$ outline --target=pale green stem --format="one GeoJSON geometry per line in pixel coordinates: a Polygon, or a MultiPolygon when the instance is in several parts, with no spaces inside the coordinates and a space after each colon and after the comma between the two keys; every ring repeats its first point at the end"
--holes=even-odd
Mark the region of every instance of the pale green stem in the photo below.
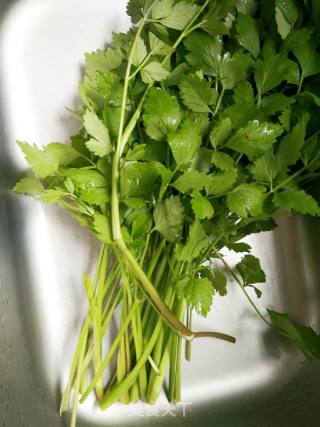
{"type": "Polygon", "coordinates": [[[90,385],[85,392],[81,398],[80,403],[83,403],[87,398],[94,388],[101,375],[102,375],[106,367],[110,361],[122,338],[124,334],[127,329],[130,322],[140,302],[141,301],[135,301],[133,304],[127,317],[123,323],[119,331],[117,336],[114,340],[99,370],[94,377],[90,385]]]}

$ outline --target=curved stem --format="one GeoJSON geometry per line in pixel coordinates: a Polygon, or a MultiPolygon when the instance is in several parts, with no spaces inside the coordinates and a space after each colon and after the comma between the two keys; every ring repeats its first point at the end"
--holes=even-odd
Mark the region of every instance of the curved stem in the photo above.
{"type": "Polygon", "coordinates": [[[121,238],[115,242],[130,267],[132,272],[136,277],[153,305],[172,329],[173,329],[186,339],[193,339],[194,335],[183,323],[178,320],[162,299],[157,291],[154,287],[149,279],[125,244],[125,243],[121,238]]]}
{"type": "Polygon", "coordinates": [[[260,311],[255,304],[246,290],[243,284],[239,279],[238,277],[230,267],[224,259],[217,250],[213,246],[213,249],[216,255],[224,265],[230,274],[238,284],[251,305],[261,320],[269,326],[271,326],[271,324],[260,311]]]}
{"type": "MultiPolygon", "coordinates": [[[[127,99],[130,75],[134,51],[138,40],[146,22],[152,4],[142,20],[140,24],[131,47],[125,76],[120,119],[116,150],[113,161],[112,176],[112,232],[115,243],[130,266],[133,273],[137,278],[153,304],[169,325],[173,329],[186,339],[193,339],[193,333],[181,322],[177,319],[164,302],[130,251],[126,246],[122,236],[120,219],[118,190],[119,186],[119,170],[121,157],[126,143],[140,116],[143,104],[151,85],[147,87],[137,108],[125,130],[124,131],[125,110],[127,99]]],[[[204,4],[190,21],[173,46],[174,51],[186,35],[186,33],[192,26],[196,20],[208,5],[210,0],[206,0],[204,4]]],[[[171,53],[166,56],[162,62],[163,65],[171,57],[171,53]]]]}
{"type": "Polygon", "coordinates": [[[207,338],[205,337],[211,338],[215,338],[221,340],[227,341],[231,343],[236,343],[236,339],[232,336],[225,334],[217,332],[213,332],[207,331],[209,332],[195,332],[194,334],[194,338],[207,338]]]}

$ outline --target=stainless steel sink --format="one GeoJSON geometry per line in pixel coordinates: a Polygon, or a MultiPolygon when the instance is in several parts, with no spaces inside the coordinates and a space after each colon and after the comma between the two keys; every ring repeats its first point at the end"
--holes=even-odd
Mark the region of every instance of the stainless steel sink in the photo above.
{"type": "MultiPolygon", "coordinates": [[[[96,241],[59,209],[41,205],[33,200],[11,194],[10,189],[26,165],[15,143],[16,138],[44,144],[56,140],[65,141],[77,125],[64,107],[77,105],[76,88],[80,78],[83,53],[101,47],[110,39],[112,31],[123,31],[130,25],[125,13],[126,0],[15,0],[0,0],[0,139],[1,145],[0,256],[0,427],[62,427],[57,407],[86,304],[81,281],[83,271],[92,268],[98,250],[96,241]]],[[[192,363],[183,362],[182,404],[175,408],[169,408],[163,395],[155,408],[140,404],[125,406],[117,404],[105,413],[100,412],[91,401],[79,408],[79,426],[144,425],[242,427],[320,427],[320,362],[305,364],[299,352],[290,344],[262,324],[245,300],[234,282],[230,281],[228,297],[215,299],[212,311],[207,319],[196,319],[198,329],[220,329],[237,337],[238,343],[234,345],[204,339],[194,344],[192,363]]],[[[296,320],[320,330],[320,238],[320,221],[314,219],[295,217],[289,220],[282,220],[275,232],[255,236],[250,240],[267,274],[267,284],[262,285],[264,297],[256,303],[262,307],[272,307],[287,312],[296,320]]],[[[230,263],[238,259],[230,256],[230,263]]]]}

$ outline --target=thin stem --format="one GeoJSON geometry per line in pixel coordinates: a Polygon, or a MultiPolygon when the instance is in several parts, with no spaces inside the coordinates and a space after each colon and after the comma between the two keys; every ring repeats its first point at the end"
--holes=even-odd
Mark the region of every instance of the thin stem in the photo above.
{"type": "MultiPolygon", "coordinates": [[[[176,41],[173,46],[173,51],[175,50],[186,36],[190,34],[191,30],[192,27],[194,23],[203,12],[211,0],[206,0],[205,2],[199,10],[194,16],[184,29],[176,41]]],[[[173,52],[171,52],[165,57],[162,63],[164,65],[170,58],[173,52]]],[[[192,31],[196,29],[195,27],[192,31]]]]}
{"type": "Polygon", "coordinates": [[[88,315],[83,326],[78,343],[76,349],[73,359],[69,375],[69,379],[64,391],[60,407],[60,415],[68,410],[69,406],[71,390],[74,382],[75,375],[77,371],[80,357],[82,351],[86,344],[88,335],[88,331],[90,323],[90,316],[88,315]]]}
{"type": "Polygon", "coordinates": [[[301,92],[304,79],[304,75],[302,71],[300,77],[299,81],[299,85],[297,91],[297,95],[301,93],[299,92],[301,92]]]}
{"type": "Polygon", "coordinates": [[[275,192],[281,188],[283,187],[294,179],[306,170],[306,167],[304,167],[302,168],[293,174],[288,177],[288,178],[278,185],[272,189],[270,189],[270,193],[274,193],[275,192]]]}
{"type": "Polygon", "coordinates": [[[156,375],[160,375],[160,373],[159,369],[157,365],[153,359],[151,355],[149,355],[148,358],[148,362],[149,362],[151,367],[155,373],[156,375]]]}
{"type": "Polygon", "coordinates": [[[111,406],[114,402],[118,400],[121,395],[133,385],[141,369],[145,364],[158,338],[163,322],[161,318],[159,318],[151,338],[147,344],[140,358],[137,362],[135,366],[126,378],[119,384],[114,388],[104,397],[100,403],[100,409],[104,410],[111,406]]]}
{"type": "Polygon", "coordinates": [[[75,427],[76,425],[77,412],[78,404],[79,392],[81,383],[82,373],[82,367],[84,358],[87,339],[89,327],[90,322],[86,322],[85,327],[85,339],[81,342],[81,346],[79,354],[79,358],[78,362],[76,379],[75,380],[74,391],[73,404],[71,418],[70,427],[75,427]]]}
{"type": "Polygon", "coordinates": [[[193,339],[194,335],[192,331],[191,331],[179,320],[176,317],[164,302],[157,291],[152,284],[147,276],[141,268],[132,254],[127,248],[123,240],[122,239],[117,241],[118,246],[131,269],[132,273],[135,275],[149,299],[154,307],[161,315],[170,327],[181,335],[184,339],[193,339]]]}
{"type": "MultiPolygon", "coordinates": [[[[104,410],[113,404],[122,395],[124,391],[129,389],[135,381],[141,369],[145,364],[148,358],[151,353],[160,333],[163,326],[163,318],[159,317],[154,329],[152,335],[147,343],[143,352],[141,356],[132,370],[128,376],[124,379],[122,383],[118,385],[107,394],[103,399],[100,404],[100,408],[104,410]]],[[[166,296],[165,301],[171,301],[173,290],[169,289],[166,296]]]]}
{"type": "Polygon", "coordinates": [[[213,332],[207,331],[209,332],[196,332],[195,334],[195,338],[214,338],[232,343],[236,343],[236,339],[232,336],[225,334],[217,332],[213,332]]]}
{"type": "MultiPolygon", "coordinates": [[[[190,341],[186,341],[185,348],[185,357],[187,361],[191,361],[192,344],[190,341]]],[[[187,325],[191,330],[192,328],[192,307],[190,306],[188,306],[187,311],[187,325]]]]}
{"type": "MultiPolygon", "coordinates": [[[[230,267],[224,259],[217,250],[213,246],[213,249],[216,255],[224,265],[230,274],[234,279],[240,287],[242,291],[255,311],[262,321],[268,325],[269,326],[271,326],[271,324],[263,315],[257,307],[249,295],[245,288],[243,284],[238,277],[230,267]]],[[[201,333],[196,333],[197,337],[202,337],[201,333]]],[[[214,336],[216,338],[225,339],[218,336],[214,336]]],[[[206,335],[208,336],[212,336],[210,332],[210,335],[206,335]]]]}
{"type": "MultiPolygon", "coordinates": [[[[96,296],[95,303],[94,316],[92,320],[93,326],[94,357],[94,364],[95,372],[97,372],[102,362],[102,313],[103,295],[104,291],[103,287],[107,270],[108,264],[108,252],[106,246],[102,244],[101,252],[102,256],[99,259],[98,267],[96,273],[95,280],[96,296]]],[[[103,381],[102,376],[96,386],[96,391],[97,399],[100,400],[103,395],[103,381]]]]}
{"type": "Polygon", "coordinates": [[[157,376],[154,377],[154,380],[150,388],[150,392],[148,396],[148,403],[153,405],[156,401],[162,389],[165,374],[170,358],[170,354],[169,350],[171,343],[171,341],[172,337],[170,336],[165,348],[161,361],[157,375],[157,376]]]}
{"type": "Polygon", "coordinates": [[[159,200],[161,201],[164,195],[172,180],[176,173],[178,172],[180,165],[177,165],[175,169],[172,172],[170,177],[167,181],[165,185],[161,190],[160,194],[159,195],[159,200]]]}
{"type": "MultiPolygon", "coordinates": [[[[116,287],[114,287],[111,294],[107,304],[104,309],[103,316],[102,334],[104,335],[108,327],[114,312],[116,308],[120,302],[122,292],[122,288],[118,289],[118,292],[114,300],[112,305],[111,306],[113,295],[116,289],[116,287]]],[[[87,372],[86,372],[94,355],[94,349],[92,343],[91,343],[88,350],[84,360],[83,367],[83,377],[85,376],[87,372]]]]}
{"type": "MultiPolygon", "coordinates": [[[[127,357],[126,344],[127,328],[126,328],[122,337],[120,343],[117,361],[117,380],[119,384],[127,374],[128,364],[127,357]]],[[[127,319],[127,304],[126,291],[124,286],[123,288],[122,304],[121,323],[121,327],[125,322],[126,317],[127,319]]],[[[127,389],[120,398],[121,403],[129,403],[129,394],[127,389]]]]}
{"type": "Polygon", "coordinates": [[[150,58],[153,54],[153,53],[152,49],[148,54],[143,60],[141,63],[131,75],[130,74],[129,80],[132,80],[140,71],[145,65],[150,58]]]}
{"type": "Polygon", "coordinates": [[[217,114],[219,110],[224,96],[225,91],[223,88],[218,98],[218,100],[215,108],[213,112],[213,118],[217,114]]]}
{"type": "Polygon", "coordinates": [[[94,388],[101,375],[102,375],[106,367],[110,361],[124,334],[137,308],[140,301],[135,301],[133,304],[127,317],[123,323],[119,331],[117,336],[114,340],[99,370],[95,375],[90,385],[85,392],[81,398],[80,403],[83,403],[87,398],[94,388]]]}
{"type": "Polygon", "coordinates": [[[125,117],[125,112],[127,100],[130,74],[134,52],[139,38],[142,31],[148,15],[149,10],[143,18],[133,41],[130,52],[127,65],[124,83],[121,109],[117,142],[117,146],[116,151],[113,162],[112,179],[112,227],[114,240],[119,240],[122,236],[121,232],[119,206],[118,193],[119,169],[119,164],[121,156],[123,141],[125,117]]]}
{"type": "MultiPolygon", "coordinates": [[[[318,153],[307,166],[305,166],[293,174],[291,175],[284,181],[280,184],[276,186],[273,190],[270,190],[270,192],[274,192],[281,188],[290,182],[298,176],[300,175],[308,169],[308,167],[317,161],[320,156],[320,153],[318,153]]],[[[314,136],[310,137],[313,138],[314,136]]]]}

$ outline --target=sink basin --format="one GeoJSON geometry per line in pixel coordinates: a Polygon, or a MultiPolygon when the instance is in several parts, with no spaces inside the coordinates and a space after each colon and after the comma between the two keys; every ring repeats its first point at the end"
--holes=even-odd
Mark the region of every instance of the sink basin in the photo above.
{"type": "MultiPolygon", "coordinates": [[[[92,269],[98,253],[98,244],[90,234],[82,229],[63,211],[11,193],[10,189],[27,166],[15,142],[19,139],[43,145],[56,140],[63,141],[77,128],[77,124],[65,107],[75,107],[79,101],[76,95],[84,52],[101,48],[110,40],[112,31],[125,31],[131,24],[125,14],[126,0],[15,0],[0,0],[0,139],[1,145],[0,256],[0,427],[58,427],[64,425],[57,408],[86,306],[85,293],[82,284],[82,273],[92,269]]],[[[193,344],[191,362],[182,361],[182,403],[171,408],[163,394],[155,406],[137,404],[125,406],[117,403],[106,412],[101,412],[90,400],[79,408],[78,427],[123,425],[251,427],[319,427],[320,362],[305,363],[299,351],[264,325],[248,304],[237,285],[229,280],[227,298],[215,297],[212,310],[206,319],[198,318],[194,321],[195,329],[220,330],[237,337],[237,345],[203,339],[193,344]]],[[[275,231],[254,236],[248,239],[267,274],[267,283],[260,286],[264,296],[256,302],[260,308],[271,307],[289,314],[297,321],[320,330],[320,265],[318,257],[320,250],[320,220],[294,217],[279,221],[279,227],[275,231]]],[[[230,263],[236,263],[239,258],[228,253],[230,263]]]]}

